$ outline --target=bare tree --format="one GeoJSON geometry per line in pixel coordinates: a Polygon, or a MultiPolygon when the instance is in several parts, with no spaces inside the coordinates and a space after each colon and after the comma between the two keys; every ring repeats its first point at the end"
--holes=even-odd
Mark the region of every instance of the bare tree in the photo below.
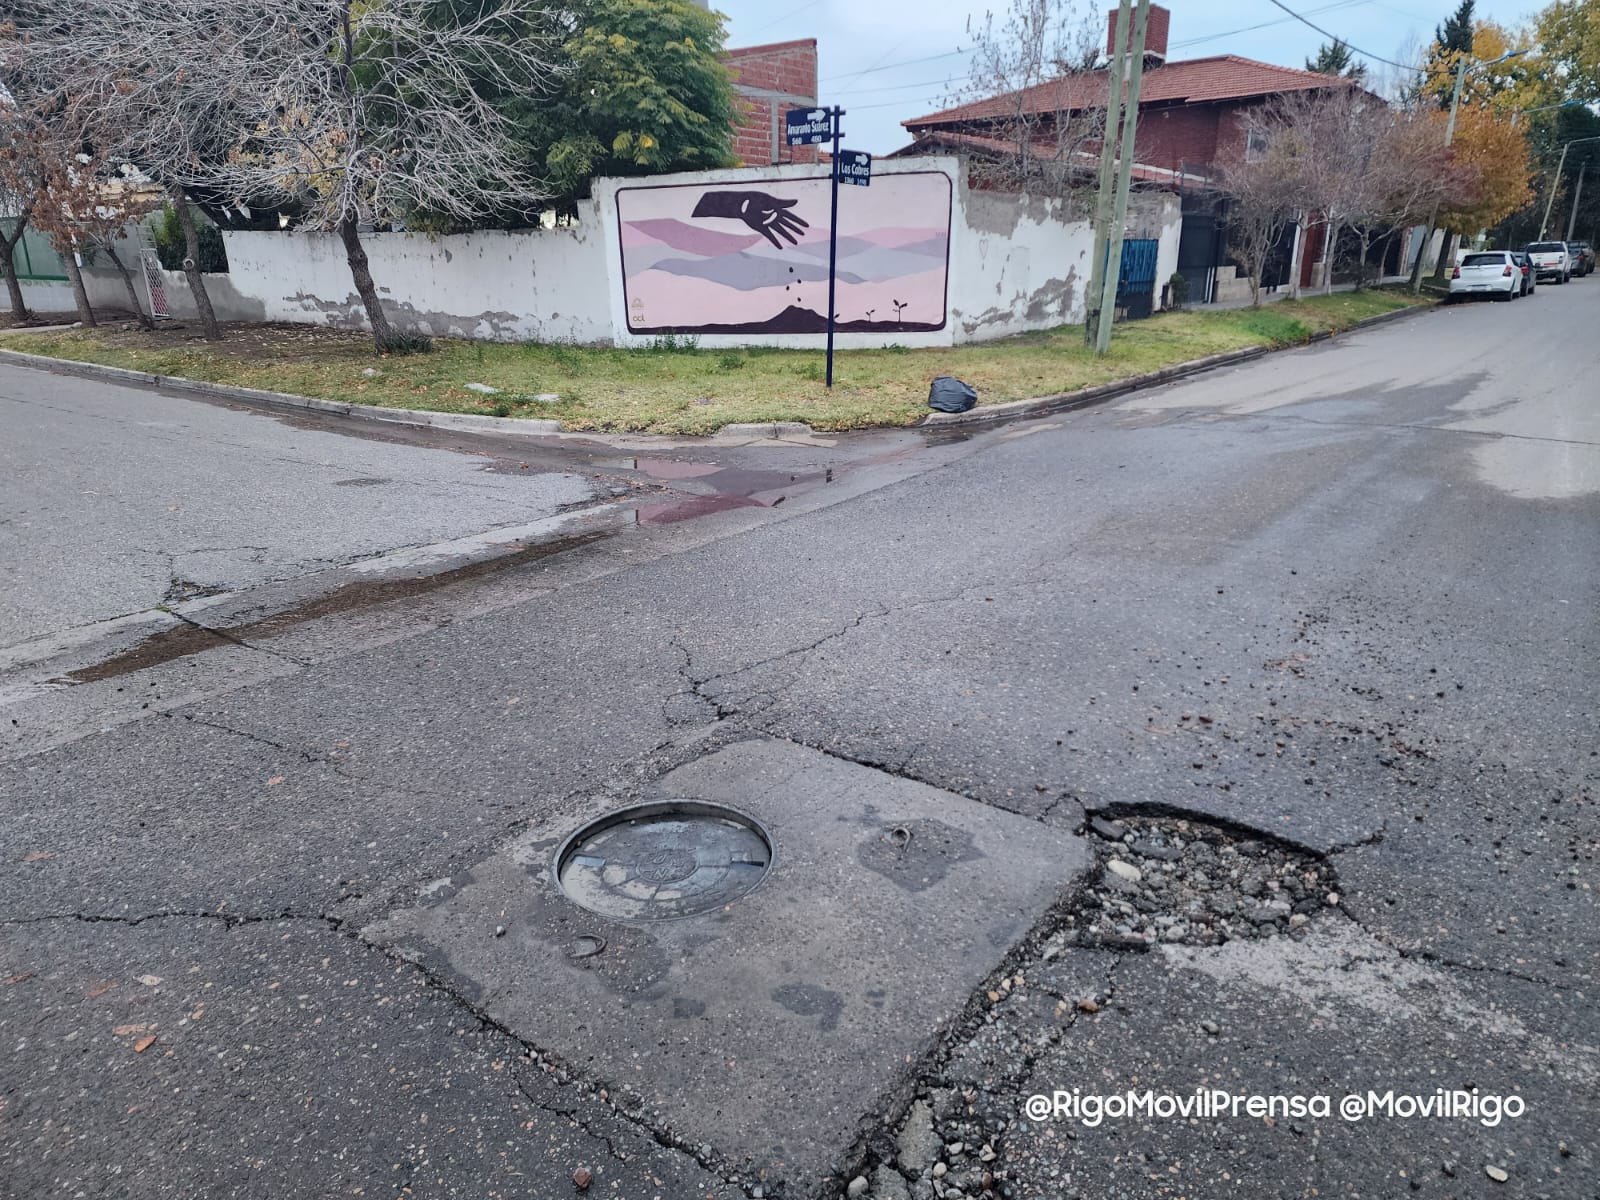
{"type": "Polygon", "coordinates": [[[1251,285],[1252,305],[1259,308],[1262,282],[1268,260],[1294,216],[1297,206],[1297,183],[1292,164],[1283,153],[1275,153],[1269,142],[1267,152],[1258,156],[1241,156],[1222,165],[1220,189],[1229,199],[1226,229],[1229,251],[1245,269],[1251,285]]]}
{"type": "Polygon", "coordinates": [[[1093,93],[1093,70],[1099,51],[1099,29],[1092,11],[1081,19],[1070,0],[1013,0],[1003,17],[987,11],[981,23],[968,19],[967,33],[972,46],[968,84],[950,96],[950,105],[983,103],[986,115],[973,122],[969,132],[994,143],[992,152],[975,158],[974,171],[978,181],[999,189],[1052,196],[1073,202],[1079,182],[1094,168],[1083,152],[1104,136],[1106,98],[1093,93]]]}
{"type": "MultiPolygon", "coordinates": [[[[487,92],[512,93],[544,87],[552,75],[542,10],[531,0],[483,0],[470,6],[441,5],[434,0],[229,0],[227,26],[212,37],[211,75],[248,78],[257,103],[234,153],[211,174],[216,184],[242,200],[271,196],[299,205],[304,225],[338,232],[378,349],[403,348],[383,310],[361,238],[361,229],[428,215],[435,224],[467,224],[541,199],[541,184],[527,173],[509,121],[487,92]]],[[[168,0],[191,24],[209,23],[217,5],[211,0],[168,0]]]]}
{"type": "MultiPolygon", "coordinates": [[[[1328,88],[1280,95],[1266,105],[1259,118],[1269,133],[1273,148],[1293,177],[1295,198],[1306,228],[1319,224],[1324,231],[1325,256],[1324,291],[1331,291],[1338,235],[1353,213],[1365,206],[1365,176],[1371,153],[1369,115],[1382,104],[1349,81],[1340,80],[1328,88]]],[[[1298,278],[1298,259],[1303,250],[1298,250],[1290,276],[1298,278]]]]}
{"type": "Polygon", "coordinates": [[[17,8],[12,26],[0,34],[0,58],[14,64],[24,56],[34,71],[45,71],[84,117],[84,139],[102,161],[119,167],[130,163],[140,174],[165,186],[186,236],[185,276],[208,340],[222,338],[198,264],[199,250],[189,187],[225,159],[242,124],[239,115],[248,80],[220,78],[204,65],[211,56],[211,32],[185,25],[188,14],[159,0],[126,0],[113,11],[81,0],[29,0],[17,8]]]}
{"type": "MultiPolygon", "coordinates": [[[[0,214],[14,222],[10,230],[0,226],[0,272],[4,275],[13,317],[18,323],[31,319],[32,314],[27,308],[15,262],[16,251],[28,227],[31,214],[31,200],[20,197],[6,185],[6,169],[4,160],[9,148],[0,142],[0,214]]],[[[4,130],[4,122],[0,120],[0,131],[4,130]]]]}
{"type": "Polygon", "coordinates": [[[1436,124],[1423,113],[1374,108],[1360,116],[1371,147],[1350,217],[1360,246],[1356,266],[1356,287],[1365,286],[1370,246],[1425,221],[1431,211],[1459,192],[1466,182],[1461,171],[1452,166],[1448,150],[1442,144],[1436,124]]]}
{"type": "MultiPolygon", "coordinates": [[[[76,255],[80,243],[75,216],[83,208],[88,177],[76,157],[80,147],[59,97],[37,73],[7,71],[0,104],[0,188],[7,192],[34,227],[46,236],[62,260],[82,323],[87,327],[96,324],[76,255]]],[[[20,299],[20,285],[12,297],[14,306],[20,299]]]]}
{"type": "MultiPolygon", "coordinates": [[[[380,350],[398,346],[370,271],[360,231],[428,215],[437,224],[465,224],[532,203],[543,191],[522,165],[525,156],[494,96],[536,94],[552,76],[549,13],[535,0],[481,0],[468,6],[423,0],[137,0],[115,7],[92,0],[29,0],[33,55],[50,46],[54,66],[72,81],[75,94],[94,98],[104,118],[98,133],[170,188],[221,194],[239,206],[278,202],[295,208],[305,226],[340,233],[354,282],[380,350]]],[[[207,308],[196,268],[184,265],[203,315],[207,308]]],[[[185,226],[189,260],[197,259],[197,244],[185,226]]],[[[173,193],[180,220],[192,215],[173,193]]]]}

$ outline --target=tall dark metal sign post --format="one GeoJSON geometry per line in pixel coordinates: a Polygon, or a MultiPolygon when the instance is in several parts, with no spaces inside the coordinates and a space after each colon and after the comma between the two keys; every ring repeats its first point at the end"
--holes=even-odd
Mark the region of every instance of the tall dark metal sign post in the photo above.
{"type": "Polygon", "coordinates": [[[866,186],[870,179],[870,157],[861,153],[839,150],[842,131],[840,120],[846,110],[835,107],[807,110],[791,110],[786,113],[786,132],[789,145],[817,145],[831,141],[830,184],[830,227],[826,385],[830,389],[833,384],[834,349],[836,316],[836,289],[838,193],[841,178],[841,153],[849,156],[852,165],[849,182],[866,186]],[[857,163],[865,159],[866,168],[862,171],[857,163]]]}

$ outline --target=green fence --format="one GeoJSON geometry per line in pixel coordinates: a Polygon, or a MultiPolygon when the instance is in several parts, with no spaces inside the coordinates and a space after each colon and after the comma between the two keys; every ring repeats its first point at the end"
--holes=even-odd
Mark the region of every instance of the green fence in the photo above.
{"type": "MultiPolygon", "coordinates": [[[[25,230],[14,251],[13,261],[20,279],[35,281],[65,281],[67,277],[61,258],[49,244],[48,240],[31,228],[25,230]]],[[[0,223],[8,239],[15,228],[16,218],[0,218],[0,223]]]]}

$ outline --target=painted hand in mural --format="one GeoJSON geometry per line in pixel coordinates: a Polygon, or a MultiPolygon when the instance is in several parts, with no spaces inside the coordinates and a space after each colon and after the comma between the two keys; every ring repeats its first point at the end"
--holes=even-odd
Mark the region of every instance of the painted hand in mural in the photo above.
{"type": "Polygon", "coordinates": [[[779,234],[791,245],[797,244],[799,232],[809,227],[809,223],[790,211],[798,202],[793,199],[780,199],[758,191],[712,191],[702,194],[691,216],[696,218],[705,217],[738,219],[765,237],[778,249],[783,249],[779,234]]]}

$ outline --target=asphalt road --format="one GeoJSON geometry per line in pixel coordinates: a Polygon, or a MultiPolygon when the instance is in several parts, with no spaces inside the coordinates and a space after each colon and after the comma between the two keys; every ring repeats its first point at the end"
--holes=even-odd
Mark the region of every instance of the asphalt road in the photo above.
{"type": "MultiPolygon", "coordinates": [[[[654,489],[607,506],[656,518],[580,525],[500,570],[258,617],[217,618],[215,639],[8,693],[0,784],[0,1196],[564,1196],[633,1197],[867,1195],[878,1197],[1600,1197],[1599,875],[1600,405],[1593,394],[1600,284],[1584,281],[1521,301],[1434,312],[1094,409],[967,436],[892,435],[809,447],[665,450],[653,466],[592,446],[579,466],[541,459],[528,492],[465,494],[459,449],[320,442],[272,418],[236,414],[235,477],[186,492],[194,506],[237,504],[292,443],[348,470],[370,453],[433,481],[446,517],[363,508],[371,520],[448,521],[375,541],[457,535],[569,475],[654,489]],[[617,806],[680,796],[731,803],[759,815],[773,850],[761,887],[681,922],[609,921],[572,906],[550,866],[561,838],[617,806]],[[1028,1118],[1027,1097],[1072,1092],[1330,1096],[1334,1111],[1028,1118]],[[1476,1089],[1476,1116],[1338,1115],[1340,1097],[1476,1089]],[[1488,1122],[1481,1097],[1513,1095],[1522,1111],[1488,1122]]],[[[298,563],[329,502],[318,494],[268,537],[298,563]]],[[[124,480],[129,506],[150,513],[171,488],[124,480]]],[[[80,417],[61,428],[111,440],[148,434],[80,417]]],[[[8,373],[7,393],[51,395],[54,378],[8,373]]]]}
{"type": "Polygon", "coordinates": [[[260,585],[393,550],[536,520],[594,497],[591,485],[578,475],[545,471],[503,472],[474,457],[288,426],[243,410],[0,365],[0,467],[6,510],[0,537],[0,642],[8,645],[200,595],[260,585]]]}

